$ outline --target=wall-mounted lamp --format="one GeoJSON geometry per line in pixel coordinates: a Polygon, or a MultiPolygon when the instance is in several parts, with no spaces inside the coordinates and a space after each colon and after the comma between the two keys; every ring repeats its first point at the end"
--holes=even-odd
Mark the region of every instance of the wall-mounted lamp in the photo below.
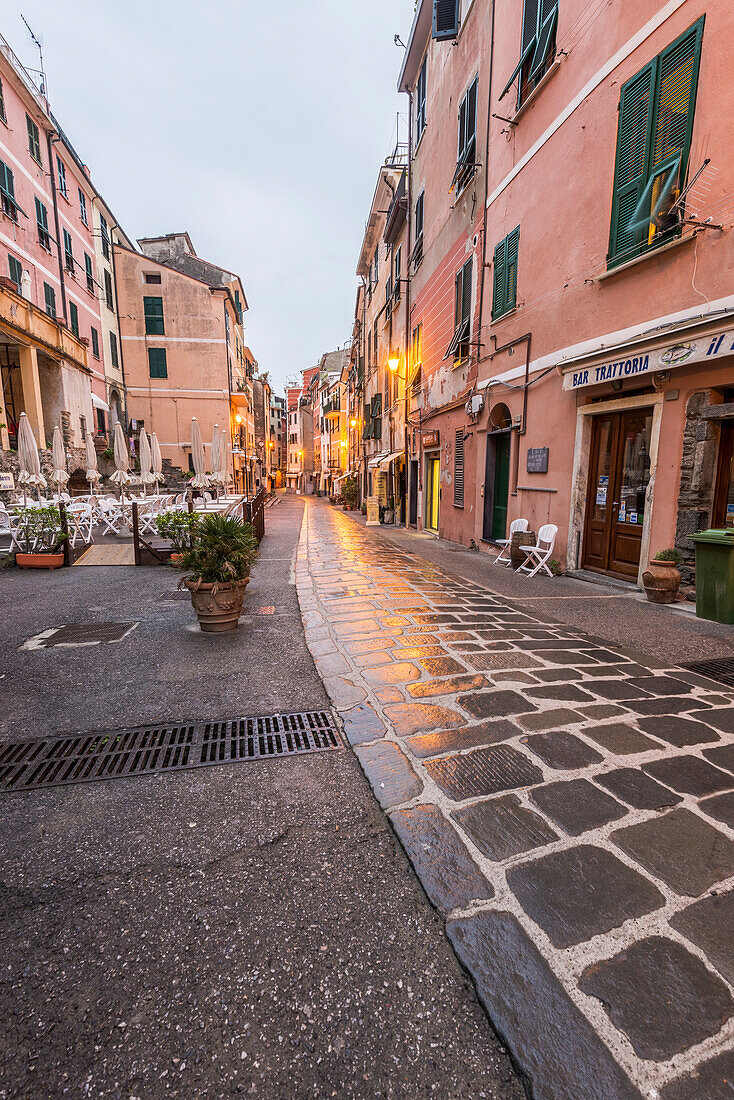
{"type": "Polygon", "coordinates": [[[235,421],[238,425],[242,424],[243,418],[238,412],[235,416],[235,421]]]}

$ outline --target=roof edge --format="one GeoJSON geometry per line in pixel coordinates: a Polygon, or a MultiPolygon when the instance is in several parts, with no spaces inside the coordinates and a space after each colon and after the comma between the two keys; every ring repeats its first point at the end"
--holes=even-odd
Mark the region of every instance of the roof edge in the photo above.
{"type": "Polygon", "coordinates": [[[430,37],[432,25],[432,5],[431,0],[420,0],[411,29],[406,51],[398,80],[397,91],[402,92],[409,92],[416,81],[426,46],[430,37]]]}

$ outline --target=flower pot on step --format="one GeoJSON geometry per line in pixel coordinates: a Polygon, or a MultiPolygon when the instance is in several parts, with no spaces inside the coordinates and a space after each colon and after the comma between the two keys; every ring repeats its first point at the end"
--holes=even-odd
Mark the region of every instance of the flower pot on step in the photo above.
{"type": "Polygon", "coordinates": [[[648,600],[657,603],[671,603],[676,601],[677,596],[681,581],[681,574],[674,562],[650,559],[647,570],[642,574],[642,579],[648,600]]]}
{"type": "Polygon", "coordinates": [[[62,567],[64,563],[64,552],[50,553],[29,553],[17,552],[15,560],[17,565],[21,568],[28,569],[46,569],[50,570],[62,567]]]}
{"type": "Polygon", "coordinates": [[[193,606],[203,632],[224,632],[236,629],[241,612],[246,588],[249,582],[249,577],[231,584],[219,584],[198,582],[186,579],[184,583],[190,594],[193,606]]]}

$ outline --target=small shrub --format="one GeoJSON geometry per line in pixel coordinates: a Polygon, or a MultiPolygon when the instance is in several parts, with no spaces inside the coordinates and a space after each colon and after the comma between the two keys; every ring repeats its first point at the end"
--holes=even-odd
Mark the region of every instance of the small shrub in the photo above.
{"type": "Polygon", "coordinates": [[[555,576],[559,576],[564,574],[565,570],[561,562],[557,559],[553,558],[547,563],[551,571],[555,576]]]}
{"type": "Polygon", "coordinates": [[[16,531],[16,538],[22,553],[57,553],[67,536],[62,531],[60,510],[54,506],[45,507],[27,507],[18,512],[18,521],[16,531]]]}
{"type": "Polygon", "coordinates": [[[192,534],[200,522],[201,518],[200,514],[185,511],[171,510],[160,514],[155,521],[157,531],[161,538],[169,540],[172,545],[172,553],[181,554],[190,547],[192,534]]]}
{"type": "Polygon", "coordinates": [[[663,562],[671,562],[677,565],[683,559],[681,554],[676,548],[668,548],[657,551],[653,560],[663,562]]]}

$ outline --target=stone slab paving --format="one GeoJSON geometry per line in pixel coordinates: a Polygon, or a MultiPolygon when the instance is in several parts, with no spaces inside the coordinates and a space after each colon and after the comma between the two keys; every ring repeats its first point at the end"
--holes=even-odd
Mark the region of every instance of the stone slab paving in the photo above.
{"type": "Polygon", "coordinates": [[[430,900],[446,919],[447,933],[495,1028],[508,1045],[536,1100],[695,1100],[724,1100],[734,1093],[734,692],[678,668],[514,608],[487,587],[458,578],[366,529],[321,501],[307,501],[297,558],[295,579],[308,642],[343,727],[430,900]]]}

